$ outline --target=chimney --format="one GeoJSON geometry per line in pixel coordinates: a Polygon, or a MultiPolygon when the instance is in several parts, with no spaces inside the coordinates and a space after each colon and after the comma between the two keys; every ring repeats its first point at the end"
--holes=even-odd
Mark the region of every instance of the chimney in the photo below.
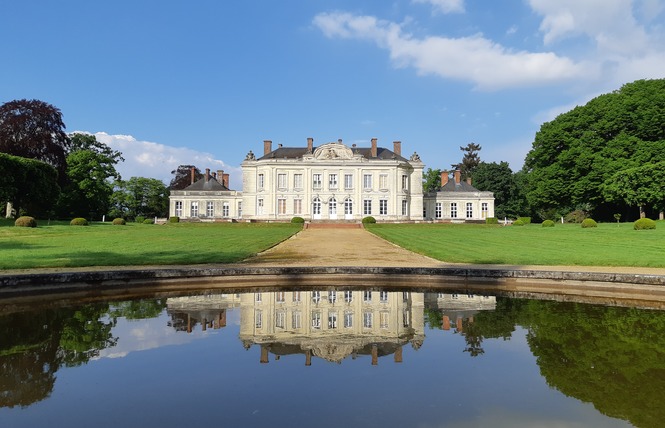
{"type": "Polygon", "coordinates": [[[375,158],[376,156],[377,158],[377,138],[372,138],[371,141],[371,157],[375,158]]]}
{"type": "Polygon", "coordinates": [[[282,148],[283,147],[282,143],[278,143],[278,148],[282,148]]]}
{"type": "Polygon", "coordinates": [[[338,139],[338,143],[341,144],[343,144],[343,140],[342,139],[338,139]]]}
{"type": "Polygon", "coordinates": [[[194,184],[196,176],[196,169],[197,168],[193,167],[191,169],[191,183],[189,184],[194,184]]]}
{"type": "Polygon", "coordinates": [[[222,175],[222,183],[227,189],[231,189],[229,187],[229,174],[227,173],[222,175]]]}
{"type": "Polygon", "coordinates": [[[212,172],[212,176],[215,180],[217,178],[217,174],[216,172],[212,172]]]}
{"type": "Polygon", "coordinates": [[[401,141],[395,141],[393,142],[394,146],[394,153],[400,156],[401,156],[401,141]]]}
{"type": "Polygon", "coordinates": [[[455,171],[454,172],[454,177],[455,183],[456,185],[460,184],[461,180],[461,171],[457,170],[455,171]]]}
{"type": "Polygon", "coordinates": [[[217,181],[221,182],[222,181],[219,181],[223,179],[224,172],[223,170],[217,170],[216,177],[217,181]]]}
{"type": "Polygon", "coordinates": [[[210,169],[208,168],[206,168],[205,181],[206,183],[209,182],[210,178],[210,169]]]}
{"type": "Polygon", "coordinates": [[[264,155],[266,155],[272,151],[272,141],[270,140],[264,140],[264,155]]]}
{"type": "Polygon", "coordinates": [[[441,187],[445,186],[448,182],[449,180],[449,172],[447,171],[442,171],[440,176],[441,178],[441,187]]]}
{"type": "Polygon", "coordinates": [[[472,185],[472,179],[471,177],[467,177],[466,179],[466,183],[469,185],[472,185]]]}
{"type": "Polygon", "coordinates": [[[307,153],[312,153],[313,151],[313,138],[309,137],[311,138],[307,138],[307,153]]]}

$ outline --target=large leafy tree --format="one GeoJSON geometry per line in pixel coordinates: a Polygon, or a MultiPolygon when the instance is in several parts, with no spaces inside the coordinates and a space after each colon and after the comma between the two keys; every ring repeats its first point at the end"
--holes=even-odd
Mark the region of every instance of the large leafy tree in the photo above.
{"type": "Polygon", "coordinates": [[[493,192],[495,199],[495,216],[500,218],[507,217],[514,217],[527,214],[521,188],[518,184],[516,175],[512,171],[507,162],[503,161],[499,163],[491,162],[493,163],[480,162],[474,171],[473,180],[473,185],[479,190],[493,192]]]}
{"type": "Polygon", "coordinates": [[[461,174],[461,178],[464,180],[468,178],[473,176],[475,170],[481,161],[480,159],[479,152],[482,148],[481,146],[475,143],[471,142],[464,147],[460,146],[460,150],[464,153],[461,163],[450,165],[454,168],[460,170],[461,174]]]}
{"type": "Polygon", "coordinates": [[[169,185],[169,190],[181,190],[187,187],[192,184],[191,173],[192,168],[194,168],[194,181],[201,179],[203,175],[198,168],[193,165],[180,165],[174,170],[170,172],[173,176],[169,185]]]}
{"type": "Polygon", "coordinates": [[[609,199],[603,192],[604,185],[622,170],[662,161],[665,157],[665,79],[655,80],[642,80],[627,84],[617,91],[597,97],[584,106],[578,107],[542,125],[536,136],[531,150],[526,157],[523,170],[526,175],[528,201],[533,211],[557,211],[563,214],[583,206],[590,208],[594,216],[603,219],[611,219],[618,206],[626,204],[609,199]]]}
{"type": "Polygon", "coordinates": [[[660,212],[665,211],[665,161],[656,163],[648,164],[638,167],[625,169],[614,175],[611,179],[607,181],[603,187],[603,194],[611,201],[620,200],[631,206],[639,208],[640,216],[644,216],[646,207],[652,207],[660,212]]]}
{"type": "Polygon", "coordinates": [[[442,169],[436,169],[428,168],[426,172],[423,175],[423,189],[425,193],[433,192],[437,191],[440,186],[441,182],[440,176],[441,176],[442,169]]]}
{"type": "Polygon", "coordinates": [[[162,181],[157,179],[140,177],[133,177],[126,181],[120,181],[116,182],[116,188],[112,196],[112,202],[111,215],[116,217],[133,218],[138,216],[151,217],[163,217],[168,214],[169,196],[169,191],[162,181]]]}
{"type": "Polygon", "coordinates": [[[58,196],[60,189],[57,183],[58,174],[54,167],[44,162],[0,153],[0,201],[8,201],[19,216],[23,212],[36,217],[41,217],[49,214],[58,196]]]}
{"type": "Polygon", "coordinates": [[[121,153],[112,149],[105,144],[98,141],[94,135],[75,133],[70,136],[71,140],[71,148],[67,156],[67,166],[66,175],[67,179],[58,202],[58,215],[65,217],[76,217],[97,218],[108,213],[114,188],[113,182],[121,179],[120,175],[115,168],[118,162],[123,161],[121,153]]]}
{"type": "Polygon", "coordinates": [[[69,136],[64,132],[65,127],[60,110],[52,105],[42,101],[21,99],[8,102],[0,106],[0,152],[26,158],[41,160],[55,166],[63,179],[66,166],[66,153],[70,145],[69,136]]]}

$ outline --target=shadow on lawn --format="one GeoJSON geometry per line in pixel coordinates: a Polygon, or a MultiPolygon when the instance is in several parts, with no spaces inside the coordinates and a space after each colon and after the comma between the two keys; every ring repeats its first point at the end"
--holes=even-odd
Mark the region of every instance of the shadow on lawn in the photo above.
{"type": "Polygon", "coordinates": [[[63,265],[68,267],[87,266],[130,266],[153,265],[184,264],[229,263],[236,263],[250,256],[247,252],[239,251],[226,251],[197,253],[195,249],[190,251],[186,251],[179,249],[152,251],[148,253],[140,254],[125,254],[121,248],[116,251],[95,251],[97,252],[86,251],[72,252],[68,253],[69,262],[63,265]]]}

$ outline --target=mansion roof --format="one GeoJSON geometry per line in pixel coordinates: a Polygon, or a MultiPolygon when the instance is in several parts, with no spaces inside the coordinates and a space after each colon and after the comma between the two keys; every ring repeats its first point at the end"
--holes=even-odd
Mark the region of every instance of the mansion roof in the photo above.
{"type": "MultiPolygon", "coordinates": [[[[312,153],[308,151],[308,147],[280,147],[257,159],[258,160],[283,159],[298,159],[312,153]]],[[[409,161],[407,159],[391,150],[381,147],[377,147],[377,157],[371,157],[371,147],[351,147],[350,149],[354,155],[360,155],[369,160],[375,159],[382,160],[397,160],[403,162],[409,161]]],[[[322,146],[313,147],[314,152],[322,146]]]]}
{"type": "Polygon", "coordinates": [[[204,177],[182,190],[191,191],[229,191],[230,189],[225,186],[221,183],[214,177],[210,176],[207,181],[205,177],[204,177]]]}

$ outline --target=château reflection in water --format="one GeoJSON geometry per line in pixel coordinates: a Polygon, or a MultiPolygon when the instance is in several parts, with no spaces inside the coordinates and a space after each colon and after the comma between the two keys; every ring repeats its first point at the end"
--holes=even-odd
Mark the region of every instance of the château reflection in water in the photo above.
{"type": "MultiPolygon", "coordinates": [[[[154,365],[170,366],[165,360],[177,349],[194,361],[212,353],[226,356],[225,364],[191,365],[183,372],[168,372],[174,383],[167,387],[194,392],[213,372],[228,379],[226,401],[246,397],[231,410],[237,423],[250,423],[243,411],[253,406],[256,383],[281,389],[288,383],[295,391],[323,386],[306,377],[294,382],[294,373],[317,373],[316,382],[325,382],[326,391],[339,401],[330,403],[354,407],[333,386],[338,379],[343,379],[342,389],[362,390],[369,376],[377,383],[400,378],[400,394],[414,409],[442,387],[463,390],[478,377],[472,370],[483,373],[474,394],[474,407],[466,402],[464,412],[443,403],[411,415],[409,420],[432,425],[437,421],[483,415],[499,401],[507,409],[518,408],[539,394],[550,397],[547,402],[528,405],[532,408],[542,406],[539,416],[530,415],[524,426],[562,417],[582,418],[571,423],[620,425],[621,419],[636,426],[657,427],[665,417],[660,401],[665,395],[665,312],[567,302],[532,300],[460,293],[342,289],[322,289],[177,296],[16,312],[0,305],[0,419],[16,422],[8,426],[34,426],[33,403],[44,402],[56,415],[72,404],[57,393],[77,387],[73,381],[58,383],[58,376],[75,377],[78,371],[100,367],[132,364],[139,350],[151,358],[141,370],[150,371],[154,365]],[[518,367],[504,373],[512,360],[537,367],[537,378],[526,378],[518,367]],[[505,391],[495,397],[485,397],[499,383],[505,391]],[[593,405],[595,416],[577,408],[585,403],[593,405]],[[440,372],[449,362],[468,371],[459,373],[454,367],[440,372]],[[545,388],[534,394],[538,379],[544,379],[545,388]],[[378,382],[373,366],[386,371],[378,382]],[[132,350],[125,349],[130,341],[143,341],[132,350]],[[565,395],[578,404],[560,404],[565,395]],[[510,396],[516,404],[502,403],[510,396]],[[340,365],[344,372],[331,369],[340,365]],[[552,411],[562,405],[566,410],[552,411]]],[[[131,408],[128,391],[141,390],[141,380],[129,367],[122,393],[112,399],[116,408],[131,408]]],[[[406,422],[407,409],[391,416],[389,407],[373,420],[386,419],[385,426],[406,422]]],[[[376,392],[376,405],[393,397],[376,392]]],[[[516,423],[513,415],[503,415],[506,426],[516,423]]],[[[210,421],[202,412],[196,414],[197,421],[210,421]]],[[[348,425],[361,425],[361,419],[343,421],[348,425]]],[[[358,404],[360,413],[374,405],[358,404]]],[[[173,411],[161,401],[161,412],[173,411]]],[[[258,415],[251,422],[260,422],[258,415]]]]}

